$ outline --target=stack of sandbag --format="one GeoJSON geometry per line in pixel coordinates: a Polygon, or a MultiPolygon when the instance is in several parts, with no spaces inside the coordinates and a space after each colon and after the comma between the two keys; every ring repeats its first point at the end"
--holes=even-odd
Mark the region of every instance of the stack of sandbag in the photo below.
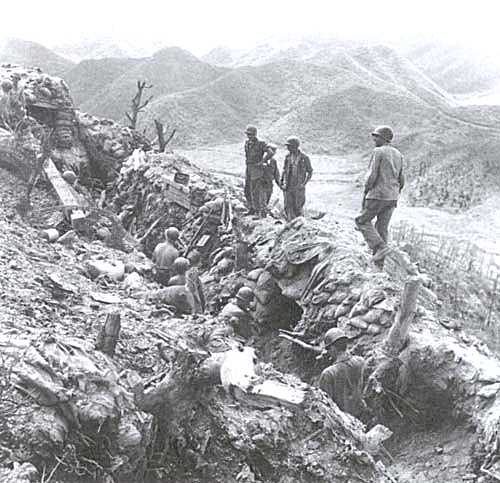
{"type": "Polygon", "coordinates": [[[108,182],[116,177],[116,172],[120,170],[123,161],[137,148],[151,149],[150,143],[143,135],[136,131],[108,119],[97,118],[89,114],[77,112],[76,115],[78,137],[80,142],[84,145],[89,157],[89,171],[88,176],[98,178],[104,182],[108,182]]]}

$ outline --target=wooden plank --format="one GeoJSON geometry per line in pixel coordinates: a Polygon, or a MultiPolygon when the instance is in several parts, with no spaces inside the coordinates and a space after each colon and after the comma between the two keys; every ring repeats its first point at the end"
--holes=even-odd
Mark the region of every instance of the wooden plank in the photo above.
{"type": "Polygon", "coordinates": [[[44,162],[43,169],[50,183],[60,199],[61,203],[64,207],[63,210],[67,215],[71,210],[70,217],[73,227],[79,231],[85,231],[88,229],[87,222],[87,215],[84,210],[85,202],[77,193],[62,177],[59,171],[50,158],[49,158],[44,162]],[[73,207],[79,207],[76,209],[73,207]]]}
{"type": "Polygon", "coordinates": [[[52,160],[49,157],[44,163],[43,168],[49,181],[56,192],[62,204],[66,206],[78,206],[83,208],[82,204],[76,192],[62,177],[59,171],[54,164],[52,160]]]}
{"type": "Polygon", "coordinates": [[[165,189],[164,194],[166,198],[170,201],[175,203],[179,205],[189,211],[191,207],[190,200],[190,196],[189,189],[183,185],[169,180],[165,185],[165,189]]]}

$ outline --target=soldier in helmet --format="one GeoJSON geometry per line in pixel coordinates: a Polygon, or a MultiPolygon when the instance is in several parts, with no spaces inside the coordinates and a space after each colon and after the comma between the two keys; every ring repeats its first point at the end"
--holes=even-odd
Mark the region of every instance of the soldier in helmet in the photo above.
{"type": "Polygon", "coordinates": [[[347,412],[356,417],[361,415],[365,406],[363,398],[364,373],[366,366],[366,361],[361,356],[353,356],[346,352],[347,346],[349,340],[344,331],[338,328],[331,328],[326,332],[323,340],[324,348],[330,356],[334,359],[334,363],[330,366],[323,370],[319,380],[319,385],[322,390],[326,392],[342,411],[347,412]]]}
{"type": "Polygon", "coordinates": [[[264,210],[263,203],[264,198],[263,193],[264,161],[270,158],[273,154],[266,142],[257,139],[257,127],[249,125],[245,131],[247,138],[244,148],[245,152],[246,162],[245,191],[245,196],[249,213],[255,215],[262,216],[264,210]]]}
{"type": "Polygon", "coordinates": [[[229,302],[222,310],[220,314],[221,317],[227,319],[231,326],[233,327],[235,334],[247,340],[254,335],[254,321],[250,311],[252,303],[254,299],[254,293],[249,287],[243,286],[237,292],[234,300],[229,302]]]}
{"type": "Polygon", "coordinates": [[[401,191],[404,187],[403,158],[401,154],[391,143],[393,136],[393,130],[388,126],[378,126],[371,134],[375,146],[370,161],[364,188],[364,194],[361,214],[355,218],[356,225],[363,235],[373,254],[373,261],[381,269],[384,265],[384,260],[390,249],[387,244],[389,223],[401,191]],[[371,222],[376,217],[375,227],[371,222]]]}
{"type": "Polygon", "coordinates": [[[168,282],[168,286],[181,285],[186,285],[186,273],[190,267],[190,263],[188,259],[184,257],[179,257],[174,260],[172,266],[172,270],[170,271],[176,275],[171,276],[168,282]]]}
{"type": "Polygon", "coordinates": [[[176,248],[176,244],[179,238],[179,230],[175,227],[169,227],[165,232],[165,242],[158,244],[155,248],[153,253],[152,260],[155,264],[156,281],[162,285],[167,286],[171,275],[172,266],[180,254],[178,249],[176,248]]]}
{"type": "Polygon", "coordinates": [[[284,166],[280,184],[284,194],[284,209],[287,220],[291,220],[297,217],[302,216],[305,203],[305,187],[311,178],[313,172],[310,160],[308,156],[300,150],[300,140],[295,136],[290,136],[285,143],[289,152],[285,158],[284,166]]]}

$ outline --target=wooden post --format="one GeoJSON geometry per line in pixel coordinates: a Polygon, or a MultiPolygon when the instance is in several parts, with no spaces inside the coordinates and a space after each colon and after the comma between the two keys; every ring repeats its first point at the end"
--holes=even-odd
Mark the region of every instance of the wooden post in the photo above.
{"type": "Polygon", "coordinates": [[[404,344],[412,321],[416,310],[417,298],[421,281],[420,281],[419,277],[411,277],[405,284],[401,304],[394,323],[390,330],[384,345],[384,349],[387,355],[395,357],[399,354],[404,344]]]}
{"type": "Polygon", "coordinates": [[[99,332],[95,345],[96,349],[110,356],[113,356],[115,352],[115,348],[118,340],[121,327],[121,314],[118,312],[111,312],[107,314],[106,319],[99,332]]]}

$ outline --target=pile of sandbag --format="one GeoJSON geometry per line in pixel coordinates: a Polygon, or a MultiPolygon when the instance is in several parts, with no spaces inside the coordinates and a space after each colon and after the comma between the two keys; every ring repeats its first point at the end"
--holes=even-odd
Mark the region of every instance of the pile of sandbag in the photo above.
{"type": "Polygon", "coordinates": [[[123,163],[118,177],[107,194],[110,206],[119,216],[125,228],[132,233],[143,243],[144,251],[150,254],[158,243],[164,241],[164,231],[170,226],[177,226],[183,233],[183,242],[191,249],[205,234],[216,234],[221,221],[228,224],[229,210],[227,203],[229,199],[221,188],[221,182],[194,166],[184,157],[168,153],[154,153],[137,150],[123,163]]]}
{"type": "Polygon", "coordinates": [[[85,113],[77,112],[76,116],[78,140],[83,144],[89,159],[89,166],[83,177],[83,182],[87,178],[97,178],[105,183],[114,179],[122,164],[125,160],[136,148],[151,149],[150,143],[143,135],[136,131],[108,119],[99,118],[85,113]]]}

